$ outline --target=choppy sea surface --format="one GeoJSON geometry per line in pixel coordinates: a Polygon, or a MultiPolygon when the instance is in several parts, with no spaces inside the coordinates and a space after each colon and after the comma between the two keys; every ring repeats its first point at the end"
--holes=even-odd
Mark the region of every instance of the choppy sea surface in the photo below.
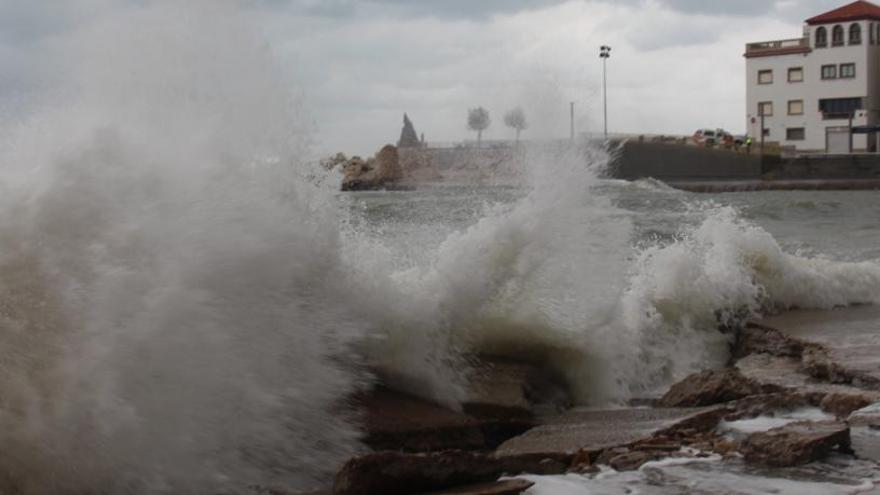
{"type": "MultiPolygon", "coordinates": [[[[640,290],[652,291],[648,303],[628,310],[669,311],[656,326],[645,327],[644,331],[665,332],[687,339],[682,330],[701,316],[700,303],[719,310],[746,303],[751,296],[765,305],[756,312],[773,312],[804,304],[828,309],[858,299],[876,303],[878,285],[872,275],[880,262],[880,194],[873,191],[781,191],[698,194],[679,191],[653,180],[636,181],[596,180],[581,203],[595,209],[601,203],[605,221],[622,228],[583,226],[593,234],[580,240],[589,257],[615,263],[615,272],[579,272],[583,280],[567,289],[590,299],[576,304],[591,306],[584,323],[614,319],[620,303],[640,290]],[[749,286],[758,282],[760,289],[739,301],[737,283],[749,286]],[[862,295],[833,293],[863,281],[862,295]],[[788,285],[808,280],[807,293],[788,285]],[[866,279],[856,270],[849,272],[849,267],[860,267],[870,274],[866,279]],[[695,296],[698,286],[715,293],[695,296]],[[595,305],[596,300],[610,302],[607,306],[595,305]],[[664,327],[663,318],[675,322],[664,327]],[[769,276],[767,284],[757,281],[769,276]]],[[[537,484],[526,493],[547,495],[659,493],[752,494],[775,493],[821,494],[842,493],[877,493],[880,482],[880,468],[876,463],[839,456],[801,468],[761,469],[708,456],[694,459],[672,459],[649,463],[636,472],[619,473],[607,467],[597,475],[527,476],[537,484]]],[[[486,211],[512,209],[528,199],[528,188],[437,184],[406,192],[370,192],[354,194],[352,205],[361,228],[387,247],[401,270],[431,262],[425,255],[457,233],[477,228],[486,211]]],[[[685,369],[723,365],[723,350],[714,349],[697,362],[689,362],[685,369]]],[[[791,420],[748,420],[749,431],[767,429],[791,420]]],[[[660,359],[687,361],[677,354],[685,344],[670,343],[660,359]]],[[[672,379],[673,373],[657,386],[632,392],[652,395],[672,379]]],[[[641,354],[637,348],[619,352],[622,359],[641,354]]],[[[675,362],[656,368],[667,372],[675,368],[675,362]]],[[[700,343],[712,348],[714,341],[709,337],[700,343]]],[[[586,403],[595,389],[584,390],[586,403]]],[[[604,345],[601,340],[588,342],[587,346],[604,345]]]]}

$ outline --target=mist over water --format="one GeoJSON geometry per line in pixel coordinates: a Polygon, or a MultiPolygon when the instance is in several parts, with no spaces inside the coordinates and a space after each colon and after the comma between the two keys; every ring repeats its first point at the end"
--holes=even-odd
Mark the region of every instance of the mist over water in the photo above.
{"type": "Polygon", "coordinates": [[[61,103],[48,108],[3,144],[0,281],[4,298],[0,413],[3,493],[205,493],[241,489],[251,484],[303,487],[325,479],[339,461],[356,449],[356,433],[340,402],[367,378],[346,344],[366,330],[350,311],[331,184],[314,179],[303,163],[302,119],[268,52],[229,5],[206,2],[159,2],[116,9],[70,37],[64,51],[77,63],[61,103]]]}
{"type": "MultiPolygon", "coordinates": [[[[3,139],[0,154],[0,456],[0,490],[4,493],[236,493],[254,485],[307,489],[326,484],[339,462],[360,449],[358,421],[348,402],[352,394],[377,380],[455,408],[465,395],[471,355],[485,353],[517,357],[553,367],[567,378],[580,404],[607,405],[650,393],[689,372],[725,362],[728,342],[717,326],[761,311],[799,306],[820,308],[880,301],[880,268],[874,260],[845,263],[789,255],[770,234],[729,207],[694,205],[666,238],[645,240],[639,231],[646,222],[619,198],[636,197],[628,188],[673,195],[656,184],[625,185],[596,179],[609,154],[584,145],[552,152],[524,149],[525,180],[519,188],[426,189],[411,193],[337,194],[338,178],[308,163],[308,122],[260,38],[231,2],[159,2],[117,7],[61,42],[60,55],[71,62],[66,86],[31,119],[3,139]],[[370,217],[385,200],[387,218],[370,217]]],[[[646,223],[661,225],[662,210],[646,223]]]]}

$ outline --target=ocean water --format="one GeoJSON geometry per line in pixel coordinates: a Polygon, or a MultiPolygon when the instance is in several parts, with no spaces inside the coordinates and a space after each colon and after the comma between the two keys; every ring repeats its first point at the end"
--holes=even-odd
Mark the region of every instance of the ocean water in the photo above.
{"type": "Polygon", "coordinates": [[[880,202],[873,193],[749,193],[698,197],[649,181],[630,183],[598,179],[610,159],[604,150],[584,143],[550,153],[523,148],[521,181],[510,186],[428,185],[412,192],[338,193],[338,176],[311,162],[309,121],[258,33],[232,2],[124,2],[57,42],[57,60],[65,60],[63,85],[26,119],[1,123],[0,147],[0,493],[240,493],[255,485],[307,490],[327,484],[338,464],[359,449],[360,428],[348,398],[378,380],[453,408],[459,408],[473,353],[510,355],[555,368],[569,381],[580,405],[604,406],[654,394],[689,372],[725,363],[729,337],[717,329],[763,311],[880,303],[880,202]]]}

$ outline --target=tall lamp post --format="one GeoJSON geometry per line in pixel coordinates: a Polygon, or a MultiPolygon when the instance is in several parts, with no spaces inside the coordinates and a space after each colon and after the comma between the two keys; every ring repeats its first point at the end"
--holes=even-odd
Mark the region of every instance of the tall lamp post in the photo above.
{"type": "Polygon", "coordinates": [[[604,137],[607,141],[608,135],[608,127],[607,123],[608,119],[607,110],[607,74],[606,63],[608,58],[610,58],[611,47],[603,44],[600,48],[600,58],[602,58],[603,66],[603,95],[604,117],[604,137]]]}

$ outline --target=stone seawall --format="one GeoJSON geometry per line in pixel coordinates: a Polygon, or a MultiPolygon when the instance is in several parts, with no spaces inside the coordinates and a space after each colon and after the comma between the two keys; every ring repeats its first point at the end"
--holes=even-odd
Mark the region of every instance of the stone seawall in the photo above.
{"type": "Polygon", "coordinates": [[[612,143],[614,157],[608,174],[614,178],[632,180],[649,177],[672,183],[677,187],[698,191],[800,189],[876,189],[880,176],[880,154],[807,155],[790,158],[782,158],[776,155],[767,155],[762,158],[755,146],[751,154],[685,145],[654,142],[627,141],[620,143],[612,143]]]}
{"type": "Polygon", "coordinates": [[[686,145],[653,142],[627,141],[620,143],[611,143],[614,157],[609,168],[609,175],[614,178],[633,180],[643,178],[653,178],[666,181],[679,180],[740,180],[759,179],[762,174],[761,158],[753,149],[751,154],[686,145]]]}
{"type": "Polygon", "coordinates": [[[880,154],[846,154],[844,155],[806,155],[784,160],[777,164],[766,164],[764,171],[765,177],[769,179],[867,179],[880,180],[880,154]]]}

